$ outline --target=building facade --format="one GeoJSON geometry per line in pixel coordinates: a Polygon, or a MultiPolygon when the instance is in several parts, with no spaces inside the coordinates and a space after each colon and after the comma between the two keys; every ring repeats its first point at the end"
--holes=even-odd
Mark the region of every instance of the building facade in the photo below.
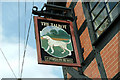
{"type": "MultiPolygon", "coordinates": [[[[81,0],[77,0],[77,2],[73,2],[72,0],[69,0],[63,4],[62,5],[72,9],[72,12],[71,12],[74,17],[73,26],[74,26],[76,30],[77,40],[78,46],[77,44],[81,65],[81,67],[67,67],[63,66],[63,71],[65,80],[69,79],[71,80],[71,79],[88,80],[96,79],[105,80],[119,80],[120,78],[120,42],[120,18],[120,1],[114,2],[108,2],[110,1],[102,2],[81,2],[81,0]]],[[[56,4],[55,2],[51,3],[47,3],[50,4],[56,4]]],[[[57,5],[61,6],[58,2],[57,5]]]]}

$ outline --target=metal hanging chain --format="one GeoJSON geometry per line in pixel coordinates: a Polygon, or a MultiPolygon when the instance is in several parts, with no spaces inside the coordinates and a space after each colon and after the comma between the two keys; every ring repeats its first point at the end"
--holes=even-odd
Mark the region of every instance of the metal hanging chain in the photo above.
{"type": "Polygon", "coordinates": [[[0,50],[7,63],[14,76],[16,78],[17,78],[14,72],[7,59],[5,56],[5,55],[0,47],[0,50]]]}
{"type": "MultiPolygon", "coordinates": [[[[27,47],[29,36],[31,26],[32,20],[32,12],[31,14],[30,21],[28,30],[26,42],[24,51],[22,64],[21,71],[20,79],[21,78],[22,78],[23,69],[25,57],[27,47]]],[[[33,5],[34,7],[34,3],[33,1],[33,5]]]]}
{"type": "Polygon", "coordinates": [[[18,48],[18,52],[19,50],[18,55],[18,76],[20,76],[20,5],[19,0],[18,1],[18,37],[19,35],[18,43],[19,41],[18,48]]]}

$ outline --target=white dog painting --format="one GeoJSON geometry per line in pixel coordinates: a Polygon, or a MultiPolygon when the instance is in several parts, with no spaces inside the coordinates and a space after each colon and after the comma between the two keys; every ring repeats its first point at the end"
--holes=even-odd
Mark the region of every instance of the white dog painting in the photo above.
{"type": "Polygon", "coordinates": [[[70,41],[66,43],[66,42],[54,40],[50,37],[48,36],[43,36],[43,39],[47,39],[48,41],[48,48],[45,50],[48,51],[51,47],[52,52],[50,53],[54,53],[54,49],[53,48],[54,46],[58,46],[62,48],[63,50],[62,54],[66,53],[65,52],[66,49],[69,53],[68,55],[70,56],[71,55],[71,51],[67,48],[67,44],[70,44],[71,42],[71,40],[68,40],[70,41]]]}

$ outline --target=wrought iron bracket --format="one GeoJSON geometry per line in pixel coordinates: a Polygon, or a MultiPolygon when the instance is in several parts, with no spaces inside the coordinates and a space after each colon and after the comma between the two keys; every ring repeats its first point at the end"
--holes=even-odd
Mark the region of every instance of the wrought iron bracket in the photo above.
{"type": "Polygon", "coordinates": [[[61,6],[49,4],[44,4],[44,5],[41,10],[42,12],[45,7],[55,10],[62,10],[67,11],[71,11],[71,8],[69,8],[61,6]]]}
{"type": "MultiPolygon", "coordinates": [[[[68,20],[72,21],[75,19],[71,16],[73,15],[69,15],[68,17],[67,13],[71,12],[71,9],[72,8],[68,8],[60,6],[48,4],[44,4],[43,8],[42,7],[41,11],[38,11],[38,7],[36,6],[34,6],[32,10],[32,14],[40,16],[49,17],[50,18],[57,19],[68,20]],[[54,14],[56,13],[51,13],[47,11],[47,9],[50,9],[54,11],[57,10],[63,11],[66,13],[62,14],[56,14],[58,13],[54,14]],[[46,6],[46,10],[44,10],[43,9],[45,8],[46,6]]],[[[73,13],[71,13],[71,14],[72,14],[73,13]]]]}

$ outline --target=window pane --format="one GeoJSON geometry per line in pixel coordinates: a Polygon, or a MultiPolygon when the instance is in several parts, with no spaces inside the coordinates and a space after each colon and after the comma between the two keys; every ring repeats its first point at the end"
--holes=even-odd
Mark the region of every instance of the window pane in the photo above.
{"type": "Polygon", "coordinates": [[[100,11],[104,6],[104,2],[100,2],[95,8],[92,12],[92,15],[93,19],[97,16],[100,11]]]}
{"type": "Polygon", "coordinates": [[[90,9],[92,10],[94,6],[95,6],[97,2],[90,2],[90,9]]]}
{"type": "Polygon", "coordinates": [[[105,0],[105,4],[106,3],[110,0],[105,0]]]}
{"type": "Polygon", "coordinates": [[[118,2],[108,2],[107,4],[108,12],[110,12],[117,3],[118,2]]]}
{"type": "Polygon", "coordinates": [[[116,18],[119,13],[120,15],[120,2],[112,11],[110,14],[111,21],[112,21],[116,18]]]}
{"type": "Polygon", "coordinates": [[[94,22],[95,29],[97,29],[97,28],[100,24],[107,16],[107,13],[105,8],[96,19],[94,22]]]}
{"type": "Polygon", "coordinates": [[[109,20],[107,18],[105,21],[100,27],[97,31],[96,33],[98,38],[102,33],[108,26],[109,24],[109,20]]]}

